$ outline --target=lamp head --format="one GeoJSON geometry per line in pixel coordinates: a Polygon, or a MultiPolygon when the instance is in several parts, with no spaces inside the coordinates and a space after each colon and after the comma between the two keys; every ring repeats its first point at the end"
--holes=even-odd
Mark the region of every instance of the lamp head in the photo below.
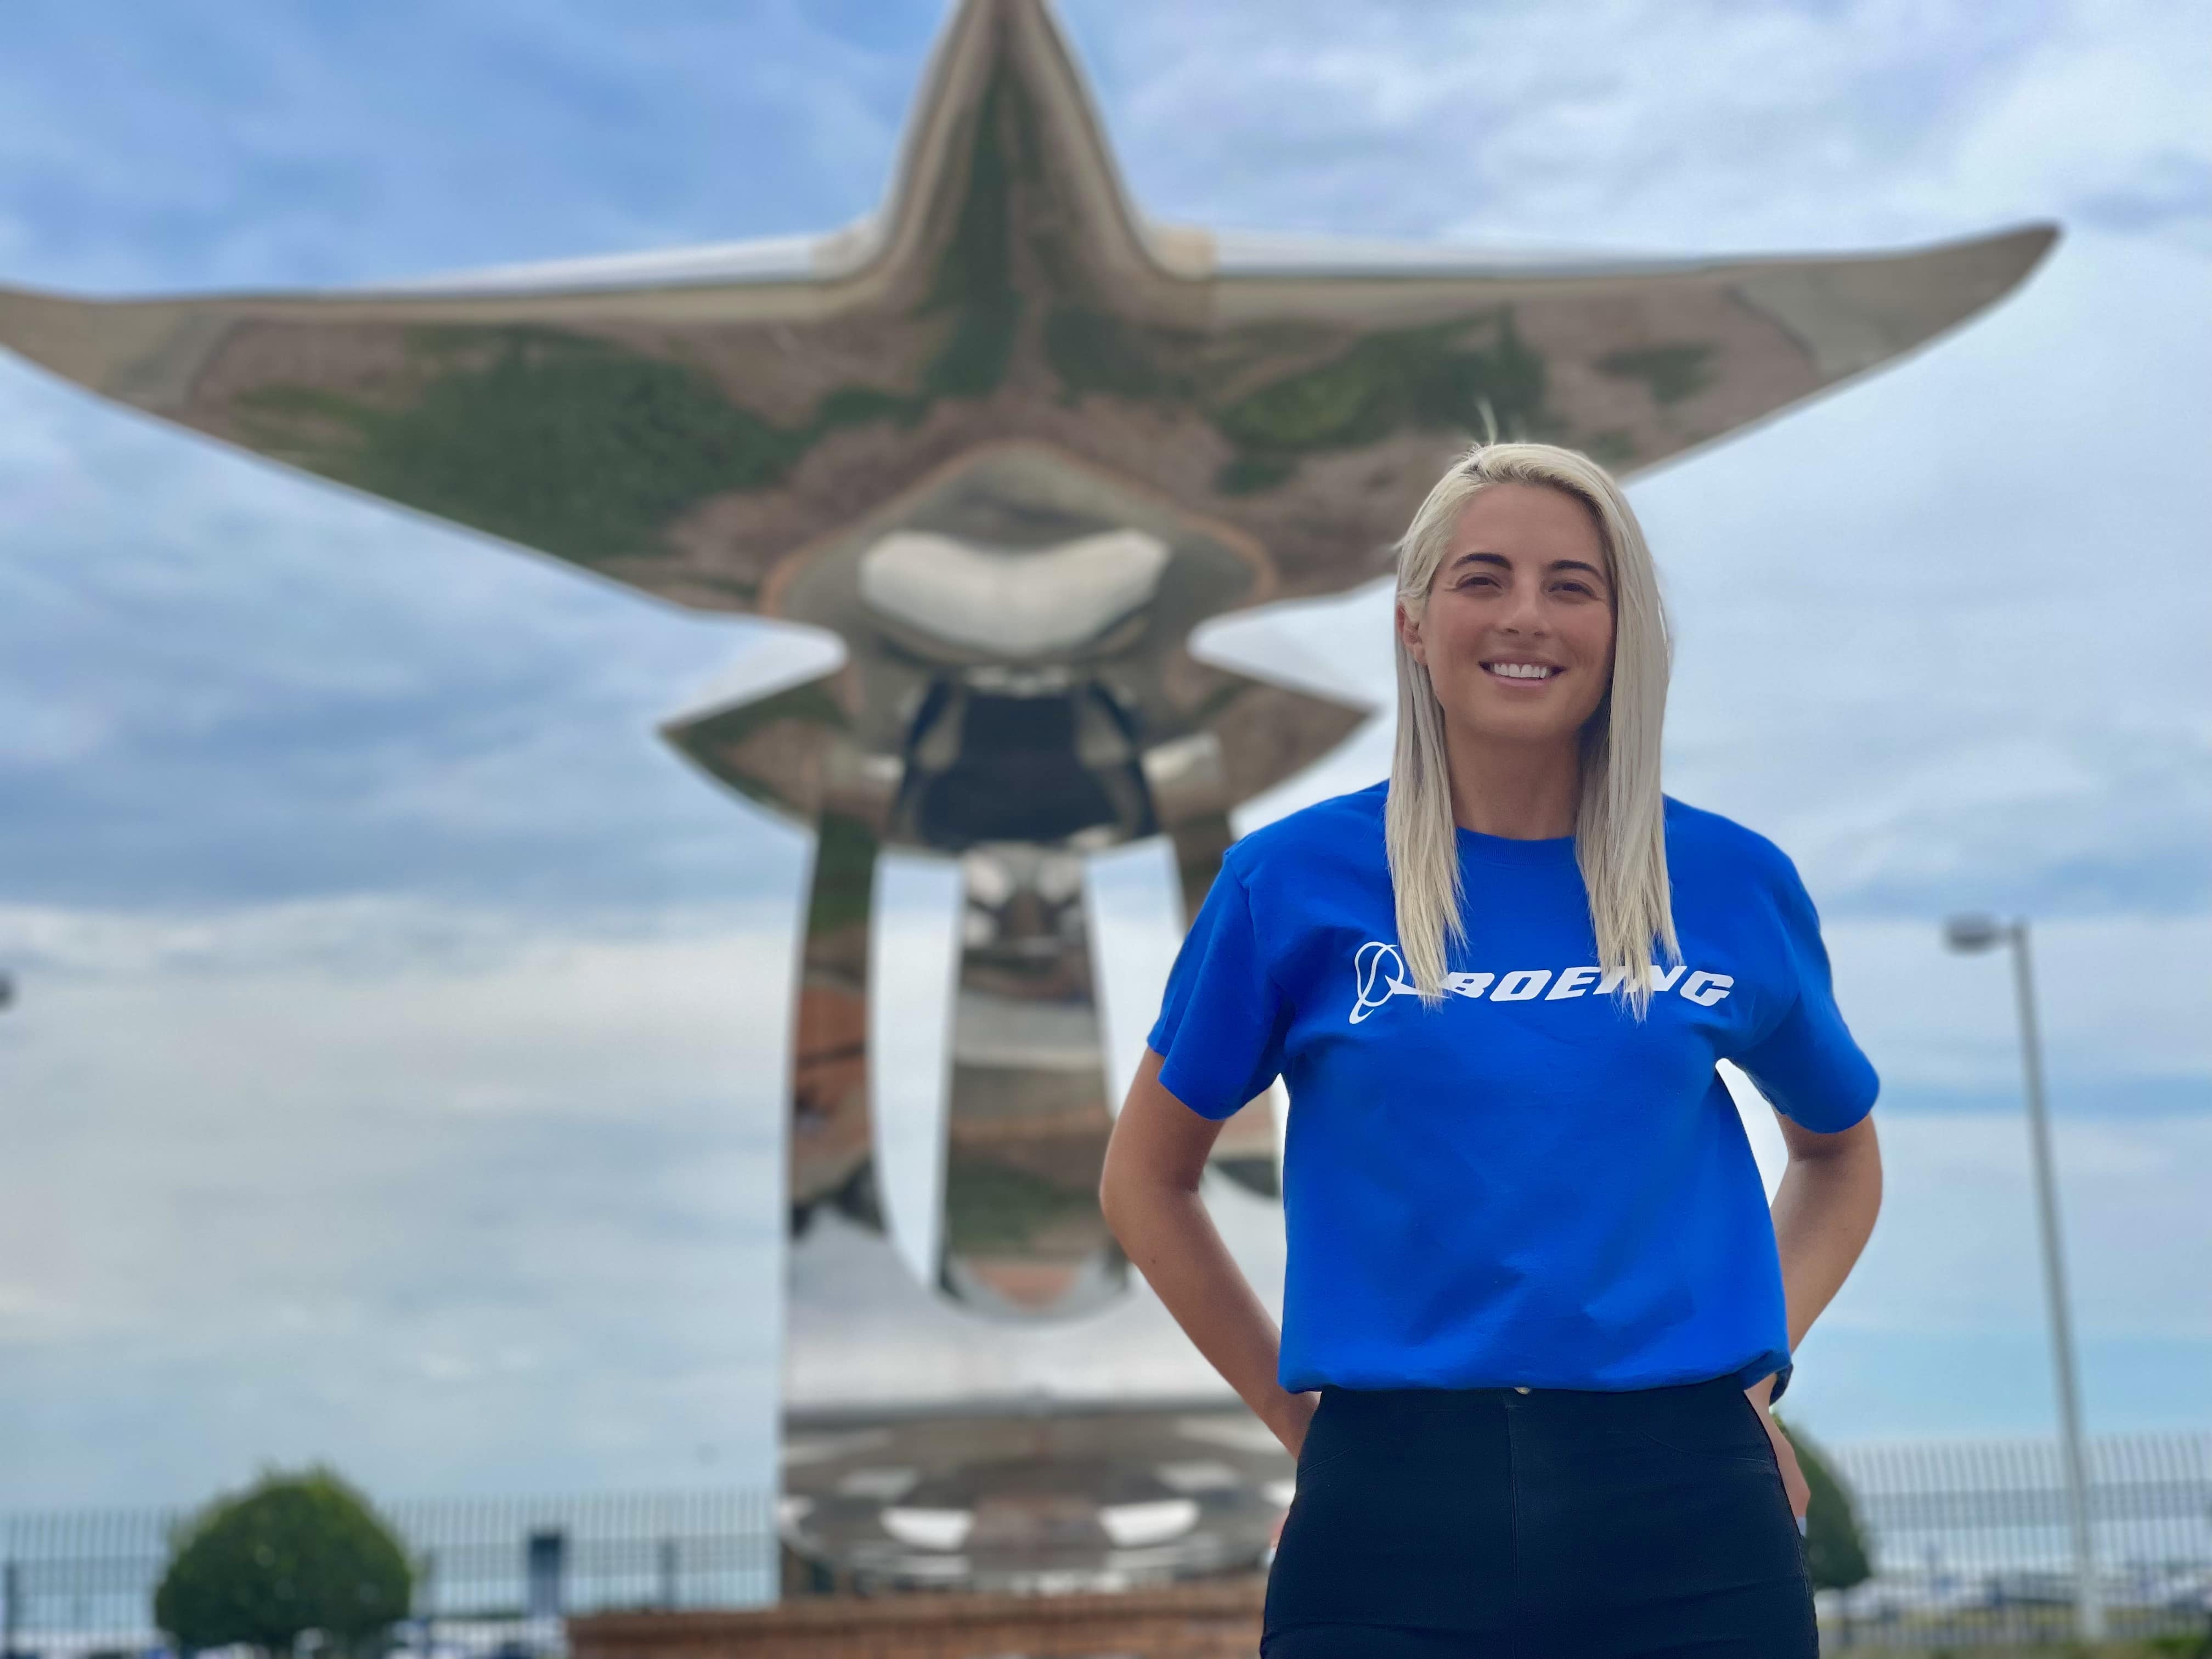
{"type": "Polygon", "coordinates": [[[1990,949],[2000,943],[2004,936],[2004,927],[1996,918],[1986,915],[1976,914],[1954,916],[1947,920],[1944,928],[1945,943],[1949,949],[1962,953],[1978,953],[1990,949]]]}

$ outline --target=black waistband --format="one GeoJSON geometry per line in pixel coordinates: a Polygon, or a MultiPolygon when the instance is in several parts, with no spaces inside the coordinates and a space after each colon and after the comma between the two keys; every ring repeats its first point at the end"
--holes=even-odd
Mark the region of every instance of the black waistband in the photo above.
{"type": "Polygon", "coordinates": [[[1596,1406],[1665,1400],[1705,1393],[1743,1392],[1733,1372],[1693,1382],[1635,1389],[1583,1389],[1510,1386],[1462,1388],[1419,1387],[1353,1388],[1325,1383],[1319,1391],[1323,1399],[1337,1397],[1350,1404],[1394,1404],[1417,1408],[1425,1407],[1448,1408],[1454,1404],[1510,1404],[1516,1401],[1539,1399],[1567,1404],[1583,1403],[1596,1406]]]}

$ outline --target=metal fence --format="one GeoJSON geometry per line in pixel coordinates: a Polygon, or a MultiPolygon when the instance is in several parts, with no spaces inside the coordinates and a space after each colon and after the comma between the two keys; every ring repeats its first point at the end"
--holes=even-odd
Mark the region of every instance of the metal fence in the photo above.
{"type": "MultiPolygon", "coordinates": [[[[434,1659],[515,1659],[558,1645],[561,1613],[619,1608],[741,1607],[775,1599],[780,1564],[771,1494],[716,1491],[561,1498],[400,1503],[379,1506],[416,1562],[416,1618],[401,1635],[407,1649],[434,1659]]],[[[2063,1468],[2056,1444],[2024,1442],[1842,1447],[1826,1454],[1850,1491],[1875,1576],[1861,1586],[1820,1595],[1826,1647],[1938,1648],[2066,1642],[2072,1634],[2071,1562],[2063,1468]]],[[[150,1609],[180,1510],[22,1514],[0,1520],[0,1659],[84,1659],[147,1654],[160,1646],[150,1609]]],[[[2090,1443],[2091,1508],[2102,1596],[2115,1638],[2212,1632],[2212,1434],[2109,1437],[2090,1443]]]]}
{"type": "MultiPolygon", "coordinates": [[[[714,1491],[380,1504],[416,1566],[413,1620],[401,1636],[409,1650],[441,1659],[541,1652],[556,1644],[562,1613],[623,1608],[749,1606],[775,1598],[779,1559],[773,1496],[759,1492],[714,1491]]],[[[73,1659],[149,1653],[162,1642],[152,1622],[152,1601],[183,1510],[22,1514],[0,1519],[0,1652],[7,1659],[73,1659]]]]}
{"type": "MultiPolygon", "coordinates": [[[[2073,1637],[2075,1589],[2064,1468],[2057,1443],[2027,1441],[1839,1447],[1826,1455],[1850,1490],[1875,1576],[1863,1585],[1821,1596],[1829,1649],[1851,1645],[1937,1648],[2064,1641],[2073,1637]]],[[[2100,1437],[2087,1443],[2088,1504],[2100,1593],[2112,1638],[2200,1634],[2212,1631],[2212,1434],[2100,1437]]]]}

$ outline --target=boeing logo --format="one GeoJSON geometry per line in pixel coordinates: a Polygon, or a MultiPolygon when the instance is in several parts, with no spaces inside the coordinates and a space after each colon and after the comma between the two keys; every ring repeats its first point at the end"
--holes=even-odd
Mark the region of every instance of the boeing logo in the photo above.
{"type": "MultiPolygon", "coordinates": [[[[1564,969],[1524,969],[1503,973],[1458,972],[1447,975],[1443,987],[1448,995],[1498,1002],[1570,1000],[1591,994],[1607,994],[1616,990],[1624,976],[1620,969],[1605,970],[1593,965],[1569,967],[1564,969]]],[[[1396,945],[1372,939],[1358,947],[1354,955],[1356,998],[1349,1016],[1350,1023],[1358,1025],[1395,996],[1417,994],[1396,945]]],[[[1711,1006],[1729,995],[1734,982],[1733,975],[1704,970],[1691,971],[1682,963],[1666,969],[1655,965],[1649,971],[1649,984],[1655,995],[1673,992],[1699,1006],[1711,1006]]]]}

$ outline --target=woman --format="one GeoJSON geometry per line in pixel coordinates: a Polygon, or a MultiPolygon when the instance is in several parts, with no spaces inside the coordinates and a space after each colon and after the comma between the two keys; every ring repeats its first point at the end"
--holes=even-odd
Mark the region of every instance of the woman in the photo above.
{"type": "Polygon", "coordinates": [[[1818,1651],[1800,1534],[1808,1491],[1768,1409],[1790,1375],[1791,1351],[1849,1273],[1875,1220],[1881,1177],[1870,1111],[1878,1082],[1837,1012],[1814,911],[1788,858],[1751,830],[1662,796],[1659,754],[1670,648],[1654,569],[1636,518],[1612,478],[1583,455],[1542,444],[1495,444],[1469,451],[1434,488],[1400,544],[1395,629],[1401,715],[1389,781],[1290,815],[1233,846],[1180,952],[1142,1067],[1113,1131],[1100,1193],[1109,1226],[1188,1334],[1298,1461],[1298,1483],[1267,1590],[1266,1659],[1658,1655],[1783,1659],[1818,1651]],[[1281,1074],[1291,1097],[1283,1177],[1289,1251],[1280,1338],[1198,1201],[1199,1178],[1220,1121],[1281,1074]],[[1717,1059],[1741,1064],[1780,1111],[1790,1161],[1771,1215],[1717,1059]]]}

